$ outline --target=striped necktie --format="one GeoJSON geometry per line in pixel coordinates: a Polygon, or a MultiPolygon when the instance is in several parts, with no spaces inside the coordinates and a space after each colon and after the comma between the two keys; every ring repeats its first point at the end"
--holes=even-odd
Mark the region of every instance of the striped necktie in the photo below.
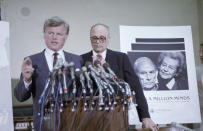
{"type": "Polygon", "coordinates": [[[56,52],[52,55],[54,56],[53,63],[53,67],[54,67],[57,61],[57,59],[58,53],[56,52]]]}

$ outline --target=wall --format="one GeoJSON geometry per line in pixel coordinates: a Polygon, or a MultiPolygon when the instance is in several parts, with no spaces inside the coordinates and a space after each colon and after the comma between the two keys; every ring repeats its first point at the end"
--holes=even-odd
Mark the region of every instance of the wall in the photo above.
{"type": "Polygon", "coordinates": [[[21,65],[24,57],[28,55],[42,51],[45,47],[43,39],[42,27],[45,19],[56,15],[61,17],[68,21],[71,26],[70,29],[70,34],[65,46],[65,50],[78,54],[84,53],[90,50],[91,48],[89,40],[89,30],[92,25],[99,22],[109,25],[111,29],[111,40],[109,48],[116,50],[120,50],[119,39],[119,25],[146,26],[168,26],[191,25],[192,27],[193,39],[195,52],[196,62],[199,62],[198,56],[199,38],[198,16],[197,5],[198,0],[42,0],[3,0],[2,5],[2,16],[4,20],[10,22],[10,30],[11,34],[10,38],[11,48],[11,74],[12,78],[18,78],[20,74],[21,65]]]}
{"type": "Polygon", "coordinates": [[[199,35],[200,43],[203,43],[203,0],[198,0],[198,9],[199,23],[199,35]]]}

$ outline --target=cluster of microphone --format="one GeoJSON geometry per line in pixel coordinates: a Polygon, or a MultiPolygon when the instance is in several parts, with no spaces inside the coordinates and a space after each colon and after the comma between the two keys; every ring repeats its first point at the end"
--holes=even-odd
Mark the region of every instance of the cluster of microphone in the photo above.
{"type": "Polygon", "coordinates": [[[43,115],[48,112],[50,113],[55,112],[56,108],[60,112],[62,112],[63,107],[67,107],[71,102],[73,112],[76,111],[79,101],[83,102],[83,111],[92,110],[114,110],[114,109],[118,102],[118,98],[121,100],[123,108],[123,112],[127,106],[131,103],[129,102],[135,102],[135,93],[131,91],[129,84],[124,81],[125,80],[118,79],[114,72],[110,67],[108,63],[101,64],[99,60],[95,60],[94,63],[90,62],[86,62],[85,66],[80,69],[79,68],[75,69],[75,64],[72,62],[68,63],[63,61],[62,59],[58,59],[55,65],[49,75],[49,78],[46,80],[44,89],[38,102],[40,106],[38,115],[43,115]]]}

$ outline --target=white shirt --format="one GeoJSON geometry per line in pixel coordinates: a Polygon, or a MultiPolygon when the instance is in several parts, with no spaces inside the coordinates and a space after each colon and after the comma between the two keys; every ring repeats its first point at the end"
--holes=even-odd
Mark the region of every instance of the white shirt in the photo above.
{"type": "Polygon", "coordinates": [[[175,83],[175,79],[174,78],[170,80],[166,85],[170,90],[172,89],[175,83]]]}
{"type": "Polygon", "coordinates": [[[100,54],[104,60],[106,57],[107,50],[103,51],[102,53],[97,53],[93,50],[92,49],[93,53],[93,56],[96,58],[98,54],[100,54]]]}
{"type": "MultiPolygon", "coordinates": [[[[48,48],[46,48],[44,53],[45,55],[46,61],[48,65],[49,71],[52,71],[53,67],[54,55],[52,54],[56,53],[48,48]]],[[[65,61],[65,56],[63,50],[64,49],[59,49],[61,50],[57,51],[58,55],[57,54],[57,58],[62,58],[64,63],[65,61]]],[[[24,81],[25,88],[28,88],[29,86],[32,82],[32,81],[28,83],[24,81]]]]}
{"type": "MultiPolygon", "coordinates": [[[[46,48],[44,54],[45,52],[45,56],[49,69],[49,71],[52,71],[53,67],[54,55],[52,54],[56,53],[48,48],[46,48]]],[[[57,51],[58,55],[57,54],[57,58],[62,58],[64,63],[65,61],[65,56],[63,50],[64,49],[59,49],[61,50],[57,51]]]]}

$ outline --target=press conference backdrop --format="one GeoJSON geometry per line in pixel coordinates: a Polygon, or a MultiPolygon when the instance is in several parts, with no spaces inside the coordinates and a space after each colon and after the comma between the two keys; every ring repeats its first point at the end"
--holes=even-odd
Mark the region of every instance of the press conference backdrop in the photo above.
{"type": "Polygon", "coordinates": [[[11,84],[10,68],[9,55],[9,23],[7,22],[2,22],[1,20],[0,25],[0,85],[1,89],[0,94],[0,129],[3,131],[10,131],[14,130],[13,127],[13,118],[12,103],[11,84]]]}
{"type": "MultiPolygon", "coordinates": [[[[184,123],[198,123],[201,121],[197,86],[196,79],[195,64],[194,60],[193,45],[192,35],[190,26],[162,26],[164,27],[158,26],[120,26],[120,31],[121,51],[127,53],[130,59],[132,66],[136,59],[142,57],[147,57],[151,59],[156,65],[158,62],[158,55],[162,52],[175,52],[173,53],[181,52],[186,59],[185,70],[183,70],[181,78],[184,80],[182,84],[181,90],[160,90],[144,91],[145,96],[147,100],[149,107],[149,111],[152,118],[157,124],[170,124],[171,122],[184,123]]],[[[134,122],[136,121],[131,121],[134,117],[131,118],[132,115],[130,115],[130,124],[140,124],[134,122]]],[[[157,81],[160,83],[163,81],[157,81]]]]}

